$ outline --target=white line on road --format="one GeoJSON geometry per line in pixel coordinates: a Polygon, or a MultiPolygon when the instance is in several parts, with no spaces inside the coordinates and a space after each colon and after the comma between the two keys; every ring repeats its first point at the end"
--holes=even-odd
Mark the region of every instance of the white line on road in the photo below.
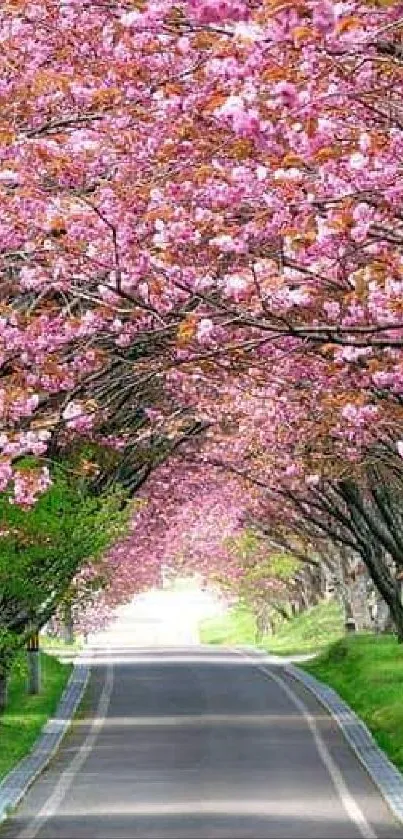
{"type": "Polygon", "coordinates": [[[332,757],[319,731],[314,718],[304,703],[280,677],[267,669],[263,666],[256,663],[257,668],[266,678],[275,682],[288,697],[304,718],[312,734],[319,756],[331,779],[342,804],[349,818],[356,826],[363,839],[377,839],[375,832],[368,822],[363,812],[350,792],[339,768],[332,757]]]}
{"type": "Polygon", "coordinates": [[[82,767],[92,750],[102,727],[105,722],[111,698],[114,681],[113,665],[109,662],[103,688],[90,729],[85,739],[66,769],[62,772],[53,792],[32,821],[18,835],[18,839],[35,839],[43,825],[54,816],[64,799],[72,784],[74,779],[82,767]]]}
{"type": "MultiPolygon", "coordinates": [[[[109,660],[103,688],[89,732],[75,756],[61,775],[52,793],[34,819],[18,835],[18,839],[35,839],[45,823],[55,815],[66,796],[75,778],[81,769],[94,746],[100,731],[106,722],[107,715],[111,699],[114,679],[112,662],[109,660]]],[[[267,679],[275,682],[301,714],[310,730],[321,761],[329,775],[339,798],[350,820],[354,823],[363,839],[377,839],[375,832],[367,821],[361,809],[350,792],[338,767],[332,757],[319,731],[314,718],[302,701],[283,680],[260,664],[254,659],[255,666],[267,679]]],[[[178,806],[170,803],[162,805],[169,808],[178,806]]],[[[243,658],[247,656],[239,651],[243,658]]],[[[214,804],[214,809],[219,805],[214,804]]],[[[194,806],[193,801],[190,806],[194,806]]]]}

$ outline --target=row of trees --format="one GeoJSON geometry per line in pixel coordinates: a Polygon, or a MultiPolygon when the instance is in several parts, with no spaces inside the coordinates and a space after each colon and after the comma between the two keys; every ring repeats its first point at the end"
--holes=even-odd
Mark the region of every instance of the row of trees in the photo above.
{"type": "MultiPolygon", "coordinates": [[[[363,563],[385,603],[403,641],[403,607],[401,594],[403,489],[402,148],[401,5],[393,0],[277,2],[164,0],[103,3],[10,0],[1,7],[0,230],[0,482],[4,554],[0,600],[4,651],[11,631],[22,637],[56,608],[74,579],[92,580],[81,567],[115,540],[127,508],[113,488],[147,502],[136,511],[127,540],[107,554],[111,575],[110,604],[157,579],[159,562],[198,561],[206,573],[227,581],[244,578],[245,564],[227,541],[251,530],[265,547],[309,568],[339,569],[338,579],[345,580],[363,563]],[[32,604],[20,597],[23,563],[36,581],[32,604]],[[80,483],[64,482],[59,464],[85,475],[85,496],[80,483]],[[42,538],[37,527],[41,509],[50,522],[42,538]],[[63,558],[63,542],[74,520],[78,546],[69,537],[63,558]],[[103,537],[86,537],[91,521],[103,537]],[[60,492],[67,504],[56,509],[60,492]]],[[[286,585],[277,568],[259,559],[260,579],[280,595],[286,585]]]]}
{"type": "Polygon", "coordinates": [[[219,469],[206,464],[203,451],[194,451],[191,462],[187,451],[185,468],[182,458],[167,463],[150,478],[143,495],[149,500],[143,507],[142,518],[136,521],[136,558],[145,565],[151,552],[157,564],[176,573],[195,573],[224,592],[227,597],[241,601],[254,613],[261,632],[275,629],[280,622],[330,596],[337,597],[344,610],[346,631],[390,630],[392,625],[390,611],[357,551],[340,541],[309,534],[301,516],[292,518],[283,501],[281,521],[274,518],[274,506],[267,514],[267,488],[257,487],[250,480],[221,465],[219,469]]]}

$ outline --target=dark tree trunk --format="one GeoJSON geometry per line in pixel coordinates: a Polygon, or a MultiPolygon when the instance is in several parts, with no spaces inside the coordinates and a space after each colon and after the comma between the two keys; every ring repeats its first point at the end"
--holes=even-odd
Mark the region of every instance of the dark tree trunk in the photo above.
{"type": "Polygon", "coordinates": [[[7,704],[8,684],[8,678],[9,674],[10,662],[9,658],[7,654],[7,650],[2,650],[0,653],[0,714],[5,710],[7,704]]]}
{"type": "Polygon", "coordinates": [[[397,581],[393,579],[392,573],[385,562],[381,553],[369,550],[366,554],[365,558],[365,562],[372,580],[389,608],[392,619],[396,629],[398,642],[403,644],[403,604],[401,601],[400,587],[397,581]]]}
{"type": "Polygon", "coordinates": [[[7,682],[8,684],[7,674],[2,672],[0,675],[0,714],[5,710],[7,703],[7,682]]]}
{"type": "Polygon", "coordinates": [[[403,643],[403,606],[400,595],[399,586],[396,586],[395,598],[393,604],[388,604],[390,608],[391,615],[396,629],[398,643],[403,643]]]}
{"type": "Polygon", "coordinates": [[[72,610],[70,603],[65,606],[64,615],[63,636],[66,644],[74,644],[74,624],[72,610]]]}
{"type": "Polygon", "coordinates": [[[344,624],[346,632],[356,631],[356,624],[354,614],[350,597],[349,596],[348,587],[346,584],[345,589],[345,593],[343,598],[344,616],[345,617],[344,624]]]}

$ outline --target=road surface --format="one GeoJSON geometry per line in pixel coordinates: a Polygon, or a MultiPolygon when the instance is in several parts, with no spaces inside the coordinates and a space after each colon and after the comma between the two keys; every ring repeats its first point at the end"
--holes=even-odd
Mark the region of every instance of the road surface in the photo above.
{"type": "Polygon", "coordinates": [[[403,839],[403,827],[398,825],[336,726],[314,699],[274,662],[265,673],[259,660],[221,649],[194,647],[179,649],[171,648],[93,650],[93,672],[83,710],[45,773],[35,783],[14,815],[0,830],[1,839],[203,839],[375,839],[403,839]]]}

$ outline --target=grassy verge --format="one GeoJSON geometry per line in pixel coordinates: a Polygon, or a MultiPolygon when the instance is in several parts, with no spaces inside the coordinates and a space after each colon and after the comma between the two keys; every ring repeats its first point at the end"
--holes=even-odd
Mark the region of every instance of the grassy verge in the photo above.
{"type": "Polygon", "coordinates": [[[322,603],[308,610],[297,616],[289,622],[284,623],[274,637],[266,637],[263,641],[263,646],[268,651],[280,655],[290,655],[300,653],[313,653],[318,652],[340,639],[344,636],[344,626],[342,610],[338,603],[330,601],[322,603]]]}
{"type": "Polygon", "coordinates": [[[247,610],[242,607],[237,606],[219,617],[209,618],[202,621],[199,627],[199,634],[201,643],[205,644],[224,645],[231,645],[244,644],[249,645],[254,644],[255,636],[255,620],[252,614],[247,610]]]}
{"type": "Polygon", "coordinates": [[[304,669],[320,680],[332,686],[368,726],[379,745],[402,772],[403,769],[403,650],[393,636],[374,636],[369,634],[346,638],[333,645],[314,660],[303,664],[304,669]]]}
{"type": "MultiPolygon", "coordinates": [[[[342,611],[339,605],[335,602],[326,602],[312,608],[281,625],[274,636],[270,635],[264,637],[260,646],[270,652],[280,655],[287,655],[317,652],[321,650],[342,637],[344,633],[342,611]]],[[[211,644],[238,645],[250,645],[255,643],[255,621],[253,615],[247,610],[239,606],[230,610],[222,617],[206,620],[200,625],[200,639],[202,643],[211,644]]]]}
{"type": "Polygon", "coordinates": [[[79,652],[84,646],[81,638],[76,638],[73,643],[69,643],[60,638],[43,634],[41,634],[40,639],[41,648],[47,651],[48,650],[66,652],[79,652]]]}
{"type": "Polygon", "coordinates": [[[26,692],[26,669],[22,663],[22,659],[18,659],[11,675],[9,686],[9,700],[6,710],[0,717],[0,781],[13,766],[29,752],[47,720],[52,716],[55,711],[64,688],[71,672],[72,665],[59,662],[56,658],[41,653],[42,679],[42,693],[37,696],[29,696],[26,692]]]}

